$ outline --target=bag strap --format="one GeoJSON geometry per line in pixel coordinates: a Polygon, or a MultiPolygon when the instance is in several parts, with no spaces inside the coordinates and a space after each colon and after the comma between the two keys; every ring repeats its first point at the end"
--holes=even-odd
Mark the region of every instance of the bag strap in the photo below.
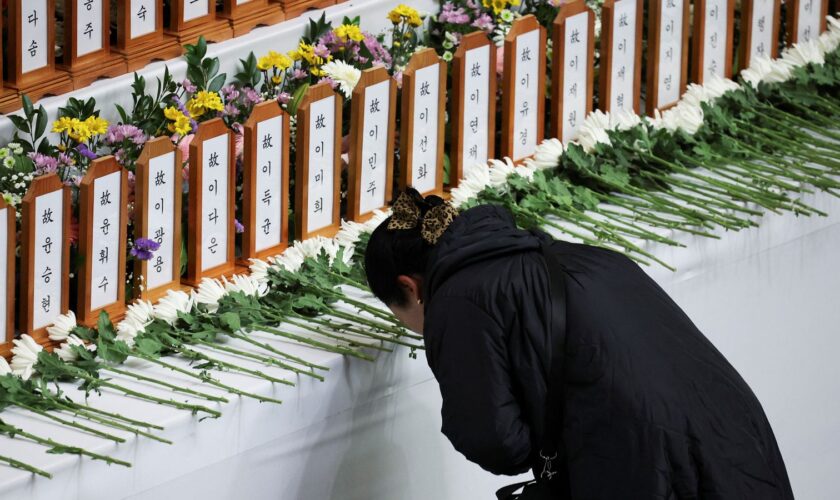
{"type": "Polygon", "coordinates": [[[546,397],[543,428],[543,434],[539,454],[542,461],[542,469],[536,479],[552,479],[560,471],[552,469],[553,463],[562,463],[564,459],[562,455],[562,447],[558,446],[561,441],[558,426],[562,418],[563,410],[562,388],[563,384],[563,364],[566,330],[566,287],[565,272],[557,257],[550,251],[550,242],[542,242],[541,249],[549,279],[551,311],[551,363],[546,388],[546,397]]]}

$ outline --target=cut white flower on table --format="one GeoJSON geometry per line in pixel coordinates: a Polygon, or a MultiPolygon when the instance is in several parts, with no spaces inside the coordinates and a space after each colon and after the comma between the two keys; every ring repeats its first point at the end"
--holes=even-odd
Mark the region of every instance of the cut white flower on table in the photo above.
{"type": "Polygon", "coordinates": [[[73,311],[69,310],[67,313],[57,316],[52,325],[46,328],[48,334],[50,339],[55,342],[62,342],[68,338],[73,330],[77,325],[76,317],[73,311]]]}
{"type": "Polygon", "coordinates": [[[79,359],[76,350],[72,347],[83,347],[91,352],[96,350],[96,344],[87,344],[75,335],[70,335],[62,345],[53,351],[62,361],[71,363],[79,359]]]}
{"type": "Polygon", "coordinates": [[[196,304],[201,304],[207,307],[209,312],[213,313],[218,310],[218,303],[227,293],[223,283],[215,279],[205,277],[201,281],[197,289],[193,291],[193,298],[196,304]]]}
{"type": "Polygon", "coordinates": [[[43,347],[37,343],[28,334],[24,334],[18,339],[13,340],[14,346],[12,350],[13,356],[11,366],[12,372],[27,381],[32,375],[34,366],[37,362],[39,353],[43,350],[43,347]]]}
{"type": "Polygon", "coordinates": [[[263,283],[249,275],[234,275],[230,281],[223,277],[224,287],[227,292],[239,292],[251,296],[261,297],[267,294],[269,290],[267,284],[263,283]]]}
{"type": "Polygon", "coordinates": [[[165,296],[158,301],[154,308],[154,317],[163,321],[169,324],[173,324],[178,319],[178,313],[188,313],[192,310],[193,301],[190,294],[180,291],[169,290],[165,296]]]}

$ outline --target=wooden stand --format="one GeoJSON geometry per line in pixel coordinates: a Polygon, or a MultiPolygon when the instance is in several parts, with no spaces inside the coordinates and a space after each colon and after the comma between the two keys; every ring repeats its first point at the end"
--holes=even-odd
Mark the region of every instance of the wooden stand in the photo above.
{"type": "Polygon", "coordinates": [[[43,346],[51,344],[46,331],[58,315],[68,312],[69,296],[69,262],[70,246],[68,234],[71,213],[70,190],[64,185],[56,174],[49,174],[34,179],[22,202],[22,235],[21,274],[19,327],[21,332],[30,335],[43,346]],[[36,280],[41,283],[41,287],[36,286],[36,280]]]}
{"type": "Polygon", "coordinates": [[[170,13],[165,33],[175,39],[179,45],[195,44],[201,35],[209,42],[219,42],[233,38],[233,31],[228,21],[224,19],[217,19],[215,7],[217,0],[200,0],[196,1],[186,0],[170,0],[170,13]]]}
{"type": "Polygon", "coordinates": [[[593,105],[594,57],[594,45],[595,41],[594,26],[595,15],[586,5],[583,0],[574,0],[561,6],[552,26],[553,50],[552,58],[553,76],[551,104],[551,136],[560,139],[564,144],[574,139],[585,118],[592,110],[593,105]]]}
{"type": "Polygon", "coordinates": [[[399,178],[399,187],[403,190],[407,187],[415,187],[423,196],[431,194],[441,196],[443,192],[443,164],[446,66],[433,49],[427,48],[413,54],[404,72],[402,98],[402,117],[400,135],[400,146],[401,166],[399,178]],[[422,124],[426,131],[421,138],[416,136],[416,124],[422,124]],[[429,175],[433,176],[431,183],[424,181],[429,175]],[[430,137],[436,141],[428,146],[430,137]],[[422,185],[428,185],[429,189],[424,189],[422,185]],[[434,110],[434,116],[429,117],[434,110]]]}
{"type": "Polygon", "coordinates": [[[135,238],[140,237],[152,239],[161,246],[151,261],[135,260],[134,267],[134,295],[143,300],[154,301],[163,296],[171,289],[180,290],[182,236],[181,232],[182,194],[182,161],[180,149],[176,148],[168,137],[158,137],[147,142],[136,163],[135,200],[135,238]]]}
{"type": "Polygon", "coordinates": [[[235,243],[234,228],[235,206],[235,161],[233,135],[220,118],[215,118],[201,124],[190,146],[189,206],[188,215],[188,253],[187,274],[183,282],[191,286],[197,286],[205,276],[215,278],[235,272],[235,243]],[[211,256],[217,264],[206,264],[211,256]],[[210,232],[211,225],[217,228],[221,225],[221,229],[210,232]],[[227,213],[219,214],[219,207],[227,213]],[[210,152],[205,160],[205,150],[210,152]],[[226,179],[224,183],[219,183],[219,179],[226,179]],[[227,197],[219,201],[218,196],[227,197]],[[212,176],[210,168],[214,169],[212,176]]]}
{"type": "Polygon", "coordinates": [[[464,36],[455,53],[451,66],[453,87],[450,95],[451,131],[451,145],[449,186],[456,187],[463,178],[466,167],[473,164],[483,164],[494,157],[495,147],[495,137],[497,89],[496,66],[496,48],[483,31],[477,31],[464,36]],[[481,109],[486,108],[486,116],[482,116],[481,109]],[[486,129],[486,134],[481,134],[482,129],[486,129]]]}
{"type": "Polygon", "coordinates": [[[149,0],[149,7],[144,6],[142,13],[143,24],[137,23],[138,33],[132,34],[132,19],[135,15],[139,21],[139,12],[129,12],[133,0],[117,0],[117,46],[113,48],[113,52],[123,57],[127,65],[127,71],[131,72],[141,68],[153,61],[173,59],[181,54],[181,49],[176,40],[163,34],[163,13],[162,0],[149,0]]]}
{"type": "Polygon", "coordinates": [[[107,312],[113,322],[119,321],[125,312],[125,277],[127,222],[127,172],[118,164],[112,155],[93,160],[80,185],[79,254],[83,257],[78,282],[78,298],[77,315],[79,323],[86,326],[95,326],[101,312],[107,312]],[[110,265],[116,261],[115,269],[110,265]],[[108,286],[113,291],[109,295],[108,286]]]}
{"type": "MultiPolygon", "coordinates": [[[[7,31],[8,49],[6,63],[6,87],[13,89],[19,94],[27,94],[33,102],[46,95],[59,95],[73,90],[73,83],[67,73],[55,69],[55,23],[51,22],[54,18],[54,0],[50,0],[32,5],[26,0],[9,0],[8,5],[7,31]]],[[[4,112],[13,111],[8,109],[0,109],[4,112]]],[[[20,105],[13,108],[18,110],[20,105]]]]}
{"type": "Polygon", "coordinates": [[[253,29],[260,26],[267,26],[279,23],[286,19],[286,15],[279,4],[271,3],[267,0],[252,0],[241,5],[237,3],[240,0],[224,0],[223,9],[217,16],[228,20],[232,28],[234,37],[238,37],[249,32],[253,29]]]}
{"type": "Polygon", "coordinates": [[[245,229],[242,235],[242,253],[240,264],[248,267],[250,258],[263,258],[281,253],[288,245],[289,171],[290,131],[290,118],[273,99],[255,106],[251,115],[244,126],[243,193],[243,220],[245,229]]]}
{"type": "Polygon", "coordinates": [[[786,4],[787,19],[786,26],[786,40],[788,45],[816,39],[826,30],[827,24],[828,4],[829,0],[793,0],[786,4]],[[817,33],[812,33],[816,29],[817,33]]]}
{"type": "Polygon", "coordinates": [[[277,3],[281,5],[287,20],[295,18],[308,11],[323,9],[336,4],[336,0],[271,0],[271,3],[277,3]]]}
{"type": "MultiPolygon", "coordinates": [[[[21,108],[21,98],[18,92],[14,90],[5,88],[1,78],[0,80],[0,113],[9,113],[17,110],[21,108]]],[[[3,68],[3,43],[2,28],[3,30],[2,22],[0,22],[0,68],[3,68]]]]}
{"type": "Polygon", "coordinates": [[[340,194],[341,164],[340,160],[343,98],[334,91],[328,83],[320,83],[309,88],[298,109],[297,116],[295,198],[295,231],[297,239],[303,240],[316,236],[332,237],[340,228],[340,194]],[[312,219],[319,213],[328,215],[326,224],[312,223],[312,219]]]}
{"type": "Polygon", "coordinates": [[[14,323],[15,317],[14,311],[15,301],[15,262],[16,240],[16,219],[14,207],[6,204],[4,200],[0,197],[0,235],[4,239],[0,239],[0,293],[0,332],[0,356],[8,358],[11,354],[12,342],[15,335],[14,323]]]}
{"type": "Polygon", "coordinates": [[[643,0],[605,0],[602,11],[601,56],[601,64],[599,72],[599,108],[608,112],[614,112],[620,109],[631,109],[638,114],[640,106],[642,30],[643,0]],[[631,96],[615,91],[612,72],[615,66],[620,64],[625,67],[629,59],[633,64],[632,71],[627,72],[625,78],[631,81],[632,85],[631,96]],[[625,14],[629,15],[629,11],[634,13],[635,24],[628,29],[628,34],[632,33],[633,39],[617,36],[617,32],[621,30],[622,19],[625,14]],[[633,57],[628,59],[627,55],[633,46],[633,57]],[[624,95],[625,103],[619,103],[618,97],[624,95]],[[627,99],[631,100],[629,107],[626,102],[627,99]]]}
{"type": "Polygon", "coordinates": [[[57,66],[71,77],[74,89],[85,87],[100,78],[121,76],[127,72],[127,66],[124,59],[118,55],[112,54],[110,48],[110,2],[106,0],[93,0],[90,9],[84,8],[80,9],[80,4],[75,0],[64,0],[64,44],[63,61],[57,66]]]}
{"type": "Polygon", "coordinates": [[[394,124],[396,119],[396,83],[382,66],[363,71],[360,80],[354,89],[351,107],[350,145],[348,179],[348,203],[347,218],[353,221],[362,222],[371,218],[375,210],[385,209],[392,196],[395,130],[394,124]],[[363,202],[362,196],[368,198],[363,202]]]}

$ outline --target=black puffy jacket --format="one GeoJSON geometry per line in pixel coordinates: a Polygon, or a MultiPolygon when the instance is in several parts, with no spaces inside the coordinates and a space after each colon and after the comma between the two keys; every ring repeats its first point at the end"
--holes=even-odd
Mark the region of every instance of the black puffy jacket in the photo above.
{"type": "Polygon", "coordinates": [[[483,206],[464,211],[452,224],[430,256],[425,285],[425,339],[428,361],[442,392],[442,431],[468,459],[497,474],[517,474],[536,465],[535,457],[542,433],[547,374],[551,365],[551,329],[546,320],[550,294],[548,277],[540,250],[540,241],[548,241],[565,271],[567,295],[562,397],[565,411],[559,425],[570,485],[569,499],[793,499],[783,460],[761,405],[744,380],[668,295],[633,262],[618,253],[594,247],[550,240],[549,236],[517,229],[511,215],[501,207],[483,206]]]}

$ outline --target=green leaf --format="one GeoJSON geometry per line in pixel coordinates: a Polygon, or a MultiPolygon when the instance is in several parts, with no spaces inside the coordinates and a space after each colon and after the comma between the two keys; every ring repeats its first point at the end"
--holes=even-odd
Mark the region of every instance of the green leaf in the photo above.
{"type": "Polygon", "coordinates": [[[225,312],[219,316],[219,321],[226,331],[231,332],[236,332],[240,330],[241,326],[240,316],[233,312],[225,312]]]}

